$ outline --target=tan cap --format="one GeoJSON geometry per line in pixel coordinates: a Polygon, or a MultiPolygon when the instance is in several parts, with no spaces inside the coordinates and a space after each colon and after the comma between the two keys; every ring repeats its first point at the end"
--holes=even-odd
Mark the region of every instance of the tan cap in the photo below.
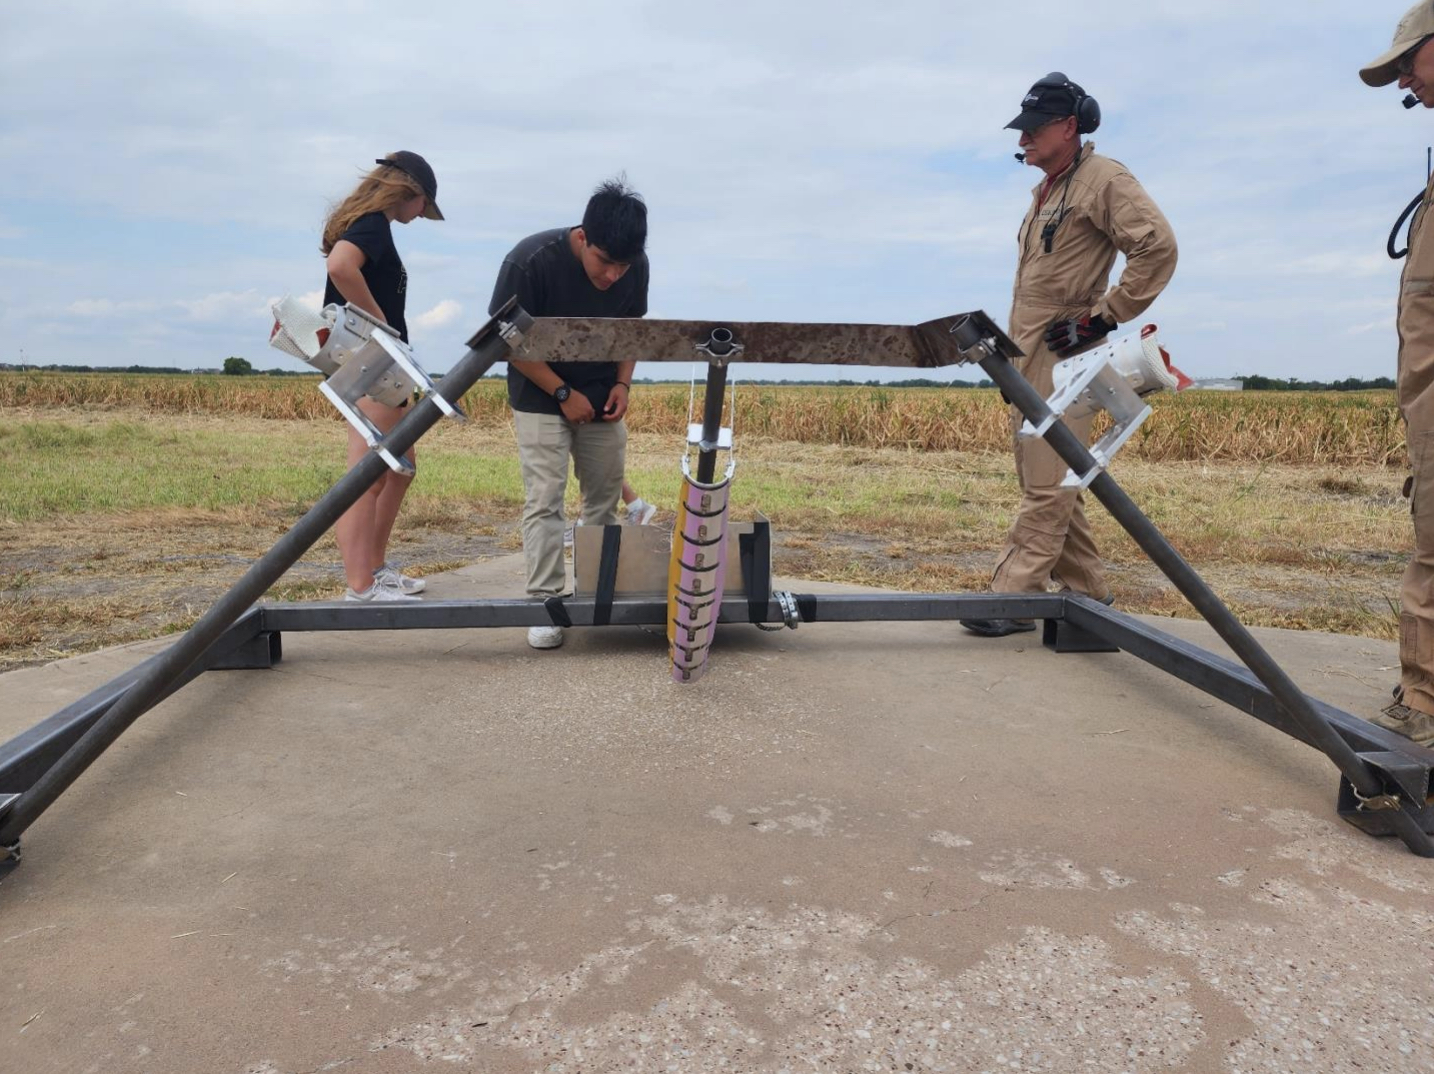
{"type": "Polygon", "coordinates": [[[1376,87],[1388,85],[1398,78],[1396,63],[1402,55],[1427,37],[1434,36],[1434,0],[1422,0],[1407,11],[1398,23],[1390,49],[1360,70],[1360,76],[1366,84],[1376,87]]]}

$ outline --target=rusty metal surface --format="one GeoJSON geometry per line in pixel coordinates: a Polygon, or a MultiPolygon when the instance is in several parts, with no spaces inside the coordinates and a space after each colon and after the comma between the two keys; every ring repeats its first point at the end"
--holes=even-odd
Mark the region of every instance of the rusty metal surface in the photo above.
{"type": "Polygon", "coordinates": [[[911,326],[895,325],[575,318],[536,318],[513,355],[527,361],[574,361],[709,362],[709,356],[697,349],[717,327],[729,329],[743,349],[730,357],[733,362],[819,364],[929,368],[959,364],[964,362],[949,329],[969,314],[956,314],[911,326]]]}

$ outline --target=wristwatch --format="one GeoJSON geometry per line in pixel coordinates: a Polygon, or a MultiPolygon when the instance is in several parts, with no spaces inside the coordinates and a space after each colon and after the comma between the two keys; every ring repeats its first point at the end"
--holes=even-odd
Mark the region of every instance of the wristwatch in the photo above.
{"type": "Polygon", "coordinates": [[[569,398],[572,392],[571,386],[563,382],[554,392],[552,397],[560,404],[565,403],[569,398]]]}

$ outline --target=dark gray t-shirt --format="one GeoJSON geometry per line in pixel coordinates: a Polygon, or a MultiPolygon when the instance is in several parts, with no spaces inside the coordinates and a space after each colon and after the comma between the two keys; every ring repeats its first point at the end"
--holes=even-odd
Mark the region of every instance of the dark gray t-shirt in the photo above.
{"type": "MultiPolygon", "coordinates": [[[[647,311],[649,264],[644,253],[612,287],[603,292],[592,284],[570,245],[568,227],[540,232],[521,241],[502,261],[489,309],[491,315],[515,294],[524,310],[536,317],[642,317],[647,311]]],[[[617,362],[550,362],[552,371],[590,400],[594,409],[600,413],[617,378],[617,362]]],[[[521,412],[562,414],[558,402],[510,365],[508,372],[509,406],[521,412]]]]}

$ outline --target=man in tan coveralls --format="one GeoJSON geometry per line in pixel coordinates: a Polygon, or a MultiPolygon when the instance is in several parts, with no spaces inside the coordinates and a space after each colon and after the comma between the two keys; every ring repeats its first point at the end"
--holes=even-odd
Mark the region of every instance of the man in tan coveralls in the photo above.
{"type": "MultiPolygon", "coordinates": [[[[1398,335],[1397,400],[1406,428],[1406,443],[1414,475],[1405,490],[1411,496],[1415,549],[1403,577],[1400,622],[1401,683],[1395,690],[1395,701],[1372,721],[1427,746],[1434,746],[1434,611],[1434,232],[1427,223],[1434,185],[1427,187],[1411,224],[1407,261],[1402,274],[1397,319],[1398,335]]],[[[1434,105],[1434,0],[1421,0],[1399,20],[1391,48],[1359,72],[1369,86],[1385,86],[1395,81],[1428,109],[1434,105]]]]}
{"type": "MultiPolygon", "coordinates": [[[[1043,397],[1050,397],[1055,363],[1098,343],[1118,325],[1140,317],[1172,278],[1177,256],[1174,234],[1160,210],[1123,164],[1099,155],[1079,136],[1095,131],[1101,119],[1097,103],[1058,71],[1035,84],[1022,102],[1022,112],[1006,127],[1020,131],[1021,160],[1045,173],[1018,234],[1018,260],[1009,333],[1025,354],[1017,368],[1043,397]],[[1119,252],[1128,260],[1117,286],[1108,290],[1109,273],[1119,252]]],[[[993,573],[993,592],[1045,592],[1052,580],[1062,589],[1110,601],[1110,591],[1078,490],[1060,487],[1068,467],[1043,440],[1015,439],[1016,469],[1023,493],[1019,512],[993,573]]],[[[963,625],[976,634],[993,637],[1034,629],[1031,620],[963,620],[963,625]]],[[[1077,436],[1088,441],[1094,415],[1066,423],[1077,436]]],[[[1011,414],[1013,434],[1024,419],[1013,406],[1011,414]]]]}

